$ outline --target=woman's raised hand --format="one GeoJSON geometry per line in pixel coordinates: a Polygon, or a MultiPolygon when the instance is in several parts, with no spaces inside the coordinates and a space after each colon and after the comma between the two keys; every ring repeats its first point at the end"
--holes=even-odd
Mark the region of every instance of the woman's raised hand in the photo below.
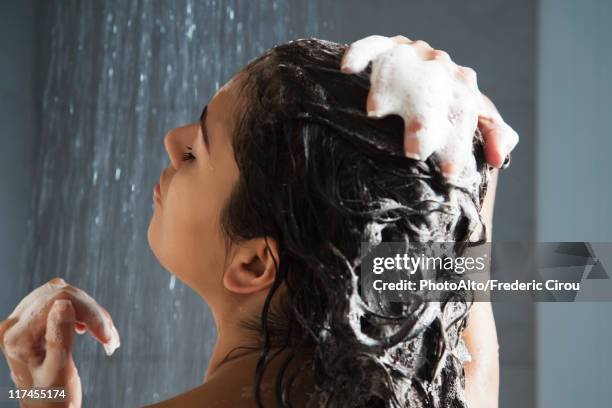
{"type": "MultiPolygon", "coordinates": [[[[7,360],[15,386],[20,388],[40,387],[44,388],[59,387],[66,389],[66,400],[64,406],[80,407],[82,396],[80,379],[72,357],[71,349],[75,331],[82,334],[87,331],[104,346],[107,355],[111,355],[119,346],[120,340],[110,314],[85,292],[68,284],[60,278],[55,278],[28,294],[17,306],[8,318],[0,323],[0,346],[7,360]]],[[[36,404],[37,408],[45,405],[36,404]]],[[[61,406],[56,403],[54,407],[61,406]]]]}
{"type": "Polygon", "coordinates": [[[405,123],[404,150],[407,157],[424,160],[434,153],[443,173],[449,177],[457,174],[471,155],[473,133],[478,126],[485,140],[485,156],[488,163],[495,167],[502,167],[507,156],[518,142],[518,134],[506,124],[491,101],[479,91],[475,73],[472,69],[455,64],[446,52],[434,49],[424,41],[413,41],[403,36],[387,37],[373,35],[360,40],[352,44],[343,56],[341,70],[346,73],[359,73],[372,61],[371,85],[366,107],[369,116],[378,117],[394,114],[401,115],[405,123]]]}

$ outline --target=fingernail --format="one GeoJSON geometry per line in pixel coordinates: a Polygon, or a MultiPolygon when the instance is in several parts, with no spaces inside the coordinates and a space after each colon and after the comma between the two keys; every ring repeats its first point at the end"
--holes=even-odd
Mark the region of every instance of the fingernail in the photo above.
{"type": "Polygon", "coordinates": [[[111,356],[114,352],[116,349],[120,347],[120,341],[118,333],[114,327],[112,329],[113,335],[111,336],[109,341],[103,344],[107,356],[111,356]]]}
{"type": "Polygon", "coordinates": [[[502,158],[506,158],[516,146],[518,142],[518,135],[509,125],[505,124],[504,128],[503,133],[504,131],[505,142],[501,151],[502,158]]]}

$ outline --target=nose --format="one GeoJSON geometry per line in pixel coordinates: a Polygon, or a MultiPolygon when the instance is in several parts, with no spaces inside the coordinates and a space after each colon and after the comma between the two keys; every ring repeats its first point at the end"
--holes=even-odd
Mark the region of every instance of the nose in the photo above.
{"type": "Polygon", "coordinates": [[[193,147],[193,144],[197,136],[198,124],[196,123],[191,124],[175,128],[169,131],[164,138],[164,144],[172,166],[177,172],[183,162],[183,154],[186,153],[188,147],[193,147]]]}

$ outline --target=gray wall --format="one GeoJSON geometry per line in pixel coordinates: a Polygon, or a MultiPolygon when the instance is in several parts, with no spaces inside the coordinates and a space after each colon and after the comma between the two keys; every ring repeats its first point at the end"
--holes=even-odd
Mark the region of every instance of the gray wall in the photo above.
{"type": "MultiPolygon", "coordinates": [[[[79,339],[75,349],[85,387],[87,406],[132,406],[166,398],[201,382],[215,334],[208,311],[201,301],[157,265],[146,245],[146,225],[150,216],[150,190],[165,162],[161,141],[166,129],[192,120],[215,89],[250,59],[277,42],[308,35],[348,42],[373,33],[423,39],[449,52],[456,62],[477,69],[480,88],[494,100],[502,113],[522,137],[510,169],[501,174],[495,218],[494,238],[500,240],[528,240],[533,238],[534,186],[534,81],[535,7],[530,0],[509,2],[498,0],[420,2],[396,0],[377,1],[292,2],[242,1],[195,2],[182,0],[174,2],[96,2],[54,1],[37,3],[41,23],[33,25],[27,3],[11,3],[22,12],[19,33],[2,38],[22,38],[31,45],[32,29],[39,35],[40,63],[33,66],[24,60],[18,74],[4,74],[3,78],[19,78],[36,68],[42,84],[34,90],[40,99],[34,105],[42,123],[39,128],[27,130],[21,150],[27,152],[29,142],[41,150],[25,164],[8,157],[16,165],[38,164],[33,171],[35,178],[23,186],[34,186],[33,206],[27,207],[28,193],[9,203],[14,210],[1,208],[0,217],[22,211],[10,228],[0,231],[2,240],[14,240],[27,247],[26,263],[20,268],[15,257],[2,262],[2,273],[12,279],[17,274],[26,278],[25,286],[10,285],[10,294],[0,302],[4,316],[25,292],[58,274],[88,291],[112,312],[122,335],[123,347],[110,359],[89,339],[79,339]],[[29,207],[33,222],[26,238],[22,233],[29,207]]],[[[534,405],[533,317],[531,307],[516,309],[495,305],[502,350],[502,407],[529,407],[534,405]]],[[[12,41],[4,49],[25,52],[21,42],[12,41]]],[[[26,126],[28,122],[10,114],[15,126],[26,126]]],[[[12,184],[17,179],[10,170],[2,174],[12,184]]],[[[2,20],[18,21],[3,13],[2,20]]],[[[0,386],[9,381],[3,373],[0,386]]],[[[3,146],[11,141],[2,135],[3,146]]]]}
{"type": "MultiPolygon", "coordinates": [[[[539,241],[581,241],[612,242],[612,162],[610,158],[612,151],[612,81],[609,76],[612,71],[612,2],[605,0],[541,0],[538,12],[538,92],[537,113],[538,117],[537,182],[538,188],[537,219],[538,237],[539,241]]],[[[538,357],[538,406],[544,408],[564,408],[577,407],[602,408],[611,406],[612,396],[610,369],[612,362],[612,303],[543,303],[538,305],[537,353],[538,357]]],[[[612,264],[604,265],[609,273],[612,269],[612,264]]]]}
{"type": "MultiPolygon", "coordinates": [[[[32,189],[32,166],[35,161],[35,134],[37,119],[35,113],[35,64],[34,14],[31,1],[18,2],[0,2],[0,86],[0,281],[0,319],[8,316],[25,291],[23,277],[26,273],[23,263],[22,251],[25,241],[32,189]]],[[[4,363],[0,363],[0,387],[9,384],[10,379],[8,369],[4,363]]]]}

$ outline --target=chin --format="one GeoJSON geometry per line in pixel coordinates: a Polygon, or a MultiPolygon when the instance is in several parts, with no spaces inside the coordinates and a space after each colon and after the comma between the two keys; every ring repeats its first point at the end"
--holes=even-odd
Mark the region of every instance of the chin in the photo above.
{"type": "Polygon", "coordinates": [[[149,224],[147,232],[147,238],[149,246],[154,255],[161,264],[161,260],[159,256],[158,247],[158,232],[155,224],[155,216],[153,215],[149,224]]]}

